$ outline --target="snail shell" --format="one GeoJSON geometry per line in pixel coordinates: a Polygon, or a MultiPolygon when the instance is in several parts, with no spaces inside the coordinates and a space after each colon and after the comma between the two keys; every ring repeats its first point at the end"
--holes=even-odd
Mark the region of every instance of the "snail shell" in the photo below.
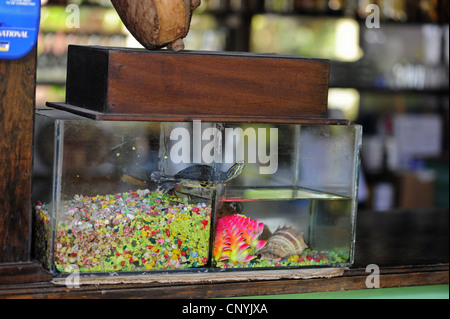
{"type": "Polygon", "coordinates": [[[303,233],[296,231],[292,226],[288,227],[285,226],[281,228],[279,226],[277,229],[267,241],[266,245],[259,251],[262,260],[266,259],[270,260],[275,259],[283,259],[295,255],[299,255],[308,247],[305,242],[303,237],[303,233]]]}
{"type": "Polygon", "coordinates": [[[124,24],[130,32],[136,39],[140,43],[147,49],[157,49],[165,46],[174,51],[179,51],[185,48],[182,39],[188,35],[192,12],[197,7],[201,4],[201,0],[110,0],[124,24]]]}

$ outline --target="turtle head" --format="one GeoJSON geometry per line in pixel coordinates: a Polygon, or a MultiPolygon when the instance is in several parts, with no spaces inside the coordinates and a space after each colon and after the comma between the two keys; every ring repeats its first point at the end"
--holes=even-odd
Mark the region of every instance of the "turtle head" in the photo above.
{"type": "Polygon", "coordinates": [[[226,176],[226,180],[228,181],[235,178],[242,173],[243,170],[245,166],[245,162],[244,161],[240,161],[236,163],[227,171],[226,176]]]}

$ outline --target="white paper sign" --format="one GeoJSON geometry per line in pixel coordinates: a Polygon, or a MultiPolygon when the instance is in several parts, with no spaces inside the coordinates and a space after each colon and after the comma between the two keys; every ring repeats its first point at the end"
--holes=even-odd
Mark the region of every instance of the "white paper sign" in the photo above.
{"type": "Polygon", "coordinates": [[[406,160],[412,157],[435,157],[440,155],[442,150],[442,129],[443,125],[442,120],[438,114],[399,114],[394,116],[393,126],[395,139],[399,158],[403,164],[406,160]]]}

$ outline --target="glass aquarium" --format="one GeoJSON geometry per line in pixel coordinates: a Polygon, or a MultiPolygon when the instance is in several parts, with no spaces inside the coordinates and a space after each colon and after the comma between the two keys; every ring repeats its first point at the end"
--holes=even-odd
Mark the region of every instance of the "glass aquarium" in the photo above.
{"type": "Polygon", "coordinates": [[[360,146],[362,130],[359,125],[319,124],[268,124],[185,122],[95,121],[61,111],[44,109],[38,111],[36,116],[33,178],[34,256],[55,273],[70,273],[74,271],[94,273],[165,271],[172,270],[279,269],[305,267],[344,267],[353,263],[356,218],[360,146]]]}

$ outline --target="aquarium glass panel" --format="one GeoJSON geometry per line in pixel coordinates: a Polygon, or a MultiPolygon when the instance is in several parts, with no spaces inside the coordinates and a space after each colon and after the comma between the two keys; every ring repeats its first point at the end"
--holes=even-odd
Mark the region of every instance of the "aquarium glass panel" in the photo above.
{"type": "Polygon", "coordinates": [[[96,121],[54,110],[41,110],[37,112],[33,178],[34,256],[55,274],[131,272],[240,269],[347,266],[353,263],[361,126],[355,125],[235,124],[231,123],[96,121]]]}

